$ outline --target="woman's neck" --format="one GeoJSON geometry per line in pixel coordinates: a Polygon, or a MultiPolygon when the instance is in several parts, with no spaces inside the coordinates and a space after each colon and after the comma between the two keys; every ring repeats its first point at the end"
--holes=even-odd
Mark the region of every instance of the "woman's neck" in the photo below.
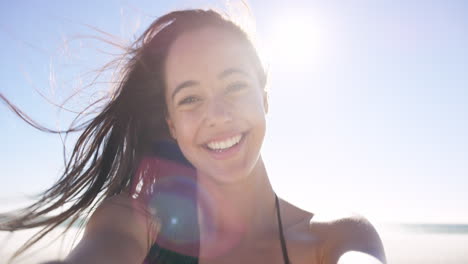
{"type": "Polygon", "coordinates": [[[202,237],[216,244],[212,246],[219,246],[236,247],[236,244],[243,244],[260,239],[264,239],[266,235],[271,235],[271,231],[276,230],[275,212],[275,195],[267,175],[262,159],[260,158],[252,173],[241,181],[229,184],[219,184],[203,176],[198,178],[200,188],[199,199],[201,198],[200,208],[201,230],[202,237]]]}

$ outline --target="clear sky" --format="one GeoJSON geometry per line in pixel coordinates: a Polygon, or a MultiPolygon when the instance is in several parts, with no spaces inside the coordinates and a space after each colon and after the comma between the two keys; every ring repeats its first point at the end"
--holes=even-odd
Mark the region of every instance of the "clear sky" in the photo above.
{"type": "MultiPolygon", "coordinates": [[[[288,1],[249,1],[255,20],[258,45],[269,70],[270,108],[267,134],[262,152],[273,184],[278,193],[290,201],[313,211],[334,208],[350,210],[361,213],[375,221],[468,222],[468,33],[468,3],[462,1],[288,1]]],[[[132,41],[156,17],[170,10],[193,7],[214,7],[228,9],[223,1],[40,1],[20,1],[0,2],[0,91],[32,117],[50,127],[67,126],[71,116],[57,110],[43,99],[36,90],[58,103],[78,89],[92,77],[86,73],[101,67],[117,51],[90,37],[100,34],[86,25],[92,26],[114,35],[124,41],[132,41]]],[[[43,190],[56,180],[63,165],[61,142],[59,137],[36,131],[14,116],[4,105],[0,105],[0,206],[6,207],[19,201],[23,196],[43,190]]],[[[85,91],[66,106],[78,110],[92,99],[95,90],[105,90],[103,85],[85,91]]],[[[231,12],[239,17],[239,1],[233,1],[231,12]]]]}

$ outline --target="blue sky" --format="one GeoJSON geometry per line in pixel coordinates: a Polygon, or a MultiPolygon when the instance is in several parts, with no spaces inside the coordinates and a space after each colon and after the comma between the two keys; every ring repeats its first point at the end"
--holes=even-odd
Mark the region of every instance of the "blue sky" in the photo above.
{"type": "MultiPolygon", "coordinates": [[[[359,212],[376,221],[468,222],[468,131],[468,33],[467,4],[463,1],[368,1],[288,1],[250,1],[255,20],[258,45],[269,70],[270,108],[267,133],[263,153],[273,185],[282,196],[301,206],[314,211],[338,208],[359,212]]],[[[226,6],[220,1],[104,1],[83,1],[66,4],[62,1],[16,1],[12,3],[0,2],[0,40],[2,44],[0,71],[0,91],[32,117],[50,127],[65,126],[72,116],[59,112],[39,96],[35,89],[59,102],[90,78],[85,72],[97,69],[112,57],[103,53],[117,51],[87,37],[98,34],[85,25],[92,25],[127,41],[134,39],[157,16],[176,8],[226,6]]],[[[4,106],[0,106],[1,168],[0,203],[6,206],[17,201],[26,194],[31,194],[49,186],[58,176],[63,163],[60,140],[57,136],[41,133],[29,127],[17,118],[4,106]]],[[[77,109],[84,106],[92,93],[106,87],[101,86],[86,90],[68,106],[77,109]]],[[[240,5],[234,1],[234,9],[240,5]]]]}

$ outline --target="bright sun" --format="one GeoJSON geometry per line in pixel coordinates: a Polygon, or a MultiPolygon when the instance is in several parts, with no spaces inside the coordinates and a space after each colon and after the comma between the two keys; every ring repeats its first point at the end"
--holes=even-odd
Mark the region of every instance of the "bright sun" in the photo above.
{"type": "Polygon", "coordinates": [[[268,31],[264,45],[262,45],[266,58],[266,63],[276,67],[278,65],[299,66],[310,63],[317,60],[321,49],[322,35],[318,26],[311,18],[304,16],[297,15],[291,16],[275,19],[268,31]]]}

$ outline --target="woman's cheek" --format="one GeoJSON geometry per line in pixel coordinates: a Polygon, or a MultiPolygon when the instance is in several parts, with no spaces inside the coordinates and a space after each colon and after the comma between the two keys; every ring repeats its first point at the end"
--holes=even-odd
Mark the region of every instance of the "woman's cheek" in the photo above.
{"type": "Polygon", "coordinates": [[[193,123],[194,117],[186,114],[184,114],[179,120],[179,128],[181,132],[181,136],[185,139],[189,138],[190,136],[194,134],[194,121],[193,123]]]}
{"type": "Polygon", "coordinates": [[[250,97],[245,99],[240,107],[237,108],[241,111],[242,111],[251,116],[254,115],[258,118],[260,118],[265,115],[265,110],[263,100],[256,94],[250,97]]]}

